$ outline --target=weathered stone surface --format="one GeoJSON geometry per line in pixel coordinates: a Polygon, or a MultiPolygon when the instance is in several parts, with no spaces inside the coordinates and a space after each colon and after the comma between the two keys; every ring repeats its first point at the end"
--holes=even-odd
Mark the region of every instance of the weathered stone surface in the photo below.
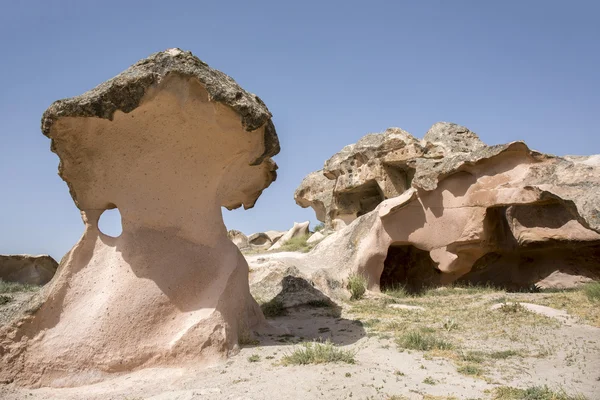
{"type": "Polygon", "coordinates": [[[228,238],[240,249],[245,249],[249,247],[249,237],[246,236],[243,232],[236,230],[229,230],[228,233],[228,238]]]}
{"type": "MultiPolygon", "coordinates": [[[[350,224],[321,242],[297,266],[327,294],[345,286],[349,274],[359,273],[367,277],[369,289],[401,285],[413,290],[449,283],[458,280],[471,283],[492,283],[520,289],[532,285],[560,287],[600,277],[600,156],[578,157],[556,157],[531,150],[522,142],[491,146],[484,145],[475,134],[457,124],[439,123],[433,126],[421,142],[403,131],[394,128],[378,135],[369,135],[344,149],[326,162],[323,174],[334,181],[330,204],[319,206],[329,211],[325,222],[338,228],[337,219],[350,224]],[[389,165],[405,173],[408,180],[396,193],[384,191],[386,182],[394,181],[389,171],[389,165]],[[354,193],[354,200],[346,202],[348,193],[354,193]]],[[[328,197],[310,191],[310,185],[303,182],[302,193],[310,193],[311,199],[328,197]]],[[[305,194],[306,204],[313,205],[305,194]]]]}
{"type": "Polygon", "coordinates": [[[253,296],[261,302],[280,301],[287,308],[307,304],[314,301],[329,301],[329,298],[313,286],[308,277],[302,274],[299,269],[280,260],[261,257],[254,257],[254,259],[248,261],[252,267],[250,275],[250,289],[253,296]]]}
{"type": "Polygon", "coordinates": [[[263,190],[275,179],[276,164],[269,158],[278,152],[278,142],[268,109],[258,97],[244,91],[229,77],[212,69],[190,53],[173,48],[140,61],[121,74],[80,96],[54,103],[43,115],[42,130],[52,141],[52,149],[60,158],[59,174],[68,185],[86,227],[82,237],[62,261],[54,280],[43,288],[29,314],[0,331],[0,381],[14,381],[19,384],[72,386],[101,380],[111,375],[147,367],[212,362],[238,349],[238,335],[269,328],[258,305],[249,293],[248,265],[235,245],[228,239],[220,208],[251,207],[263,190]],[[118,238],[107,236],[98,230],[98,219],[104,210],[117,207],[121,213],[123,232],[118,238]]]}
{"type": "Polygon", "coordinates": [[[319,242],[325,238],[325,235],[319,232],[316,232],[312,234],[307,241],[308,244],[315,244],[319,242]]]}
{"type": "Polygon", "coordinates": [[[270,237],[265,233],[263,232],[258,232],[260,233],[255,233],[249,236],[248,239],[249,244],[254,247],[263,247],[267,248],[271,246],[272,245],[272,241],[270,237]]]}
{"type": "Polygon", "coordinates": [[[49,282],[52,278],[57,270],[58,264],[50,255],[40,255],[36,256],[28,255],[0,255],[0,280],[8,282],[16,282],[24,284],[43,285],[49,282]]]}
{"type": "Polygon", "coordinates": [[[268,250],[274,250],[278,249],[287,242],[292,239],[301,236],[308,235],[309,231],[309,227],[310,221],[306,221],[301,223],[294,222],[294,226],[289,230],[274,244],[268,250]]]}

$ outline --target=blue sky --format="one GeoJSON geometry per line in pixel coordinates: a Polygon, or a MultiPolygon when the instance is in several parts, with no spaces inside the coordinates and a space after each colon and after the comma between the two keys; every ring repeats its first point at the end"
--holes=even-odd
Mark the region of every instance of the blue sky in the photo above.
{"type": "Polygon", "coordinates": [[[261,96],[272,112],[283,149],[275,159],[280,166],[278,180],[264,192],[253,210],[224,211],[226,226],[249,233],[271,229],[287,229],[294,221],[315,220],[313,211],[296,206],[292,194],[305,175],[320,168],[328,157],[366,134],[397,125],[420,138],[436,121],[450,121],[466,125],[490,145],[523,139],[536,150],[557,154],[600,154],[598,123],[600,112],[600,25],[597,21],[600,5],[598,1],[307,1],[297,2],[275,1],[168,1],[0,1],[0,253],[49,253],[58,259],[77,242],[84,228],[64,182],[57,175],[58,157],[49,151],[50,141],[40,133],[40,115],[54,100],[81,94],[115,75],[151,53],[173,47],[189,50],[212,66],[232,76],[242,87],[261,96]]]}

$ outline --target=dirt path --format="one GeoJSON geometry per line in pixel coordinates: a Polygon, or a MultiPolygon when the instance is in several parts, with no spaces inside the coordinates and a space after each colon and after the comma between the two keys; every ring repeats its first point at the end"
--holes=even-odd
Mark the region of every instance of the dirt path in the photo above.
{"type": "MultiPolygon", "coordinates": [[[[303,308],[291,310],[289,314],[272,320],[273,324],[289,328],[290,335],[261,337],[258,345],[245,347],[235,356],[217,365],[202,369],[147,369],[97,384],[78,388],[45,388],[32,390],[15,388],[10,385],[0,386],[0,398],[8,400],[24,399],[173,400],[202,399],[406,399],[492,399],[495,388],[505,386],[524,388],[546,385],[555,391],[584,396],[590,400],[600,399],[600,328],[586,325],[578,317],[563,321],[526,313],[492,314],[491,319],[499,321],[500,331],[477,314],[480,307],[488,313],[496,295],[483,294],[479,296],[440,297],[436,299],[410,300],[404,302],[423,307],[426,311],[390,308],[371,299],[344,306],[343,312],[325,308],[303,308]],[[280,365],[281,358],[298,348],[298,343],[315,339],[324,340],[329,339],[341,347],[355,351],[356,364],[280,365]],[[420,329],[426,335],[438,335],[454,343],[452,350],[399,350],[396,341],[405,331],[401,326],[402,321],[408,321],[409,330],[420,329]],[[458,325],[456,329],[443,329],[444,313],[455,317],[458,325]],[[474,310],[464,315],[458,312],[464,302],[474,310]],[[465,326],[469,316],[474,319],[474,327],[465,326]],[[477,328],[477,320],[486,325],[477,328]],[[428,318],[441,323],[430,324],[428,318]],[[438,310],[432,304],[439,304],[438,310]]],[[[536,295],[513,295],[515,300],[536,302],[536,295]]]]}

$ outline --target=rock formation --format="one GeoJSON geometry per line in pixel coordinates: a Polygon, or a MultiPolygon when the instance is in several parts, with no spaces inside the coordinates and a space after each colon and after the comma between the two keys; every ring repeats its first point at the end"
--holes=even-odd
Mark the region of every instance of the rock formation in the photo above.
{"type": "Polygon", "coordinates": [[[283,235],[279,239],[275,244],[268,249],[273,250],[279,249],[283,245],[290,240],[294,238],[303,236],[308,235],[309,231],[309,220],[301,223],[294,222],[294,226],[283,235]]]}
{"type": "Polygon", "coordinates": [[[28,255],[0,255],[0,280],[8,282],[16,282],[24,284],[43,285],[49,282],[52,278],[57,270],[58,264],[53,258],[48,255],[40,255],[36,256],[28,255]]]}
{"type": "Polygon", "coordinates": [[[416,291],[424,286],[439,285],[461,280],[468,282],[489,282],[517,288],[535,284],[561,286],[564,275],[575,277],[574,281],[600,277],[600,156],[580,157],[557,157],[532,151],[522,142],[487,147],[472,131],[455,124],[439,123],[433,126],[421,141],[396,127],[378,135],[368,135],[355,144],[346,147],[326,162],[322,173],[334,182],[330,194],[317,194],[317,190],[326,186],[319,180],[314,191],[306,179],[296,193],[297,201],[304,204],[315,204],[314,199],[332,198],[330,203],[322,202],[314,206],[318,217],[327,209],[325,223],[335,226],[349,225],[324,240],[302,261],[314,281],[328,294],[341,289],[349,273],[365,274],[370,290],[400,285],[416,291]]]}
{"type": "Polygon", "coordinates": [[[51,149],[60,157],[59,174],[65,181],[86,225],[82,238],[64,258],[53,281],[43,289],[27,314],[0,332],[0,380],[35,385],[72,386],[97,381],[114,374],[152,366],[210,363],[237,349],[238,336],[259,327],[268,328],[260,309],[249,293],[247,262],[227,236],[220,208],[252,207],[263,190],[276,178],[276,164],[269,158],[280,151],[270,112],[258,97],[243,90],[230,77],[211,68],[189,52],[171,49],[140,61],[114,78],[80,96],[55,102],[43,115],[42,132],[52,140],[51,149]],[[98,230],[98,220],[103,211],[117,207],[121,211],[123,232],[119,237],[109,237],[98,230]]]}
{"type": "Polygon", "coordinates": [[[236,230],[232,230],[228,231],[228,237],[240,250],[248,248],[250,244],[249,243],[249,239],[243,232],[236,230]]]}

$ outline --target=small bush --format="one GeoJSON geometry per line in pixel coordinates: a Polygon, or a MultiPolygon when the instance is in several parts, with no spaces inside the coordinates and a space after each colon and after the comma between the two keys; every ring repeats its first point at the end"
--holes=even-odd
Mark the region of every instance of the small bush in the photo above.
{"type": "Polygon", "coordinates": [[[259,362],[260,360],[260,356],[257,354],[253,354],[247,358],[248,362],[259,362]]]}
{"type": "Polygon", "coordinates": [[[328,340],[323,343],[304,343],[290,354],[284,356],[281,361],[283,365],[303,365],[342,362],[352,364],[356,363],[354,351],[340,349],[328,340]]]}
{"type": "Polygon", "coordinates": [[[443,323],[443,327],[446,331],[450,332],[450,331],[458,328],[458,325],[454,319],[446,318],[445,322],[443,323]]]}
{"type": "Polygon", "coordinates": [[[365,277],[359,274],[352,274],[349,278],[347,287],[351,294],[351,300],[357,300],[361,299],[364,295],[366,291],[367,282],[365,277]]]}
{"type": "Polygon", "coordinates": [[[241,347],[242,346],[248,345],[255,346],[261,343],[259,340],[251,336],[248,331],[244,331],[239,335],[238,339],[238,343],[241,347]]]}
{"type": "Polygon", "coordinates": [[[396,343],[400,348],[407,349],[424,351],[435,350],[451,350],[454,346],[448,342],[429,334],[424,334],[417,331],[411,331],[413,332],[408,332],[400,336],[396,339],[396,343]]]}
{"type": "Polygon", "coordinates": [[[423,383],[430,385],[435,385],[437,382],[431,377],[426,377],[423,381],[423,383]]]}
{"type": "Polygon", "coordinates": [[[323,223],[322,222],[318,224],[314,227],[313,231],[316,232],[322,231],[325,227],[323,223]]]}
{"type": "Polygon", "coordinates": [[[586,295],[590,301],[600,301],[600,282],[592,282],[583,286],[583,290],[586,295]]]}
{"type": "Polygon", "coordinates": [[[270,301],[262,304],[260,306],[263,313],[266,318],[272,318],[285,315],[287,314],[287,310],[286,310],[282,301],[275,298],[270,301]]]}
{"type": "Polygon", "coordinates": [[[0,296],[0,306],[10,303],[14,299],[11,296],[1,295],[0,296]]]}
{"type": "Polygon", "coordinates": [[[26,284],[19,283],[15,282],[7,282],[0,279],[0,293],[28,292],[38,290],[41,286],[26,284]]]}
{"type": "Polygon", "coordinates": [[[585,400],[585,397],[581,396],[569,396],[564,391],[558,392],[553,391],[545,385],[543,386],[535,386],[523,389],[505,386],[498,387],[494,389],[492,400],[496,400],[585,400]]]}

